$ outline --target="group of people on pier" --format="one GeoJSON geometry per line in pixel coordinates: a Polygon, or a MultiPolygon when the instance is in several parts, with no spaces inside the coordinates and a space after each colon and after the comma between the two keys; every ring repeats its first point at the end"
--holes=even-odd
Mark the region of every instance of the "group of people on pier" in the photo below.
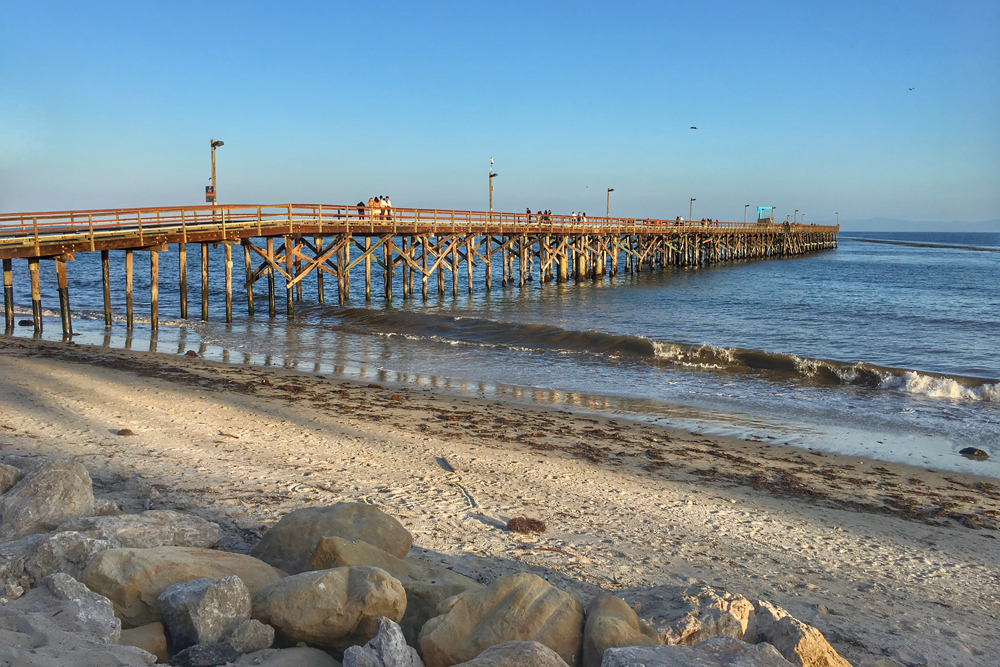
{"type": "Polygon", "coordinates": [[[393,207],[387,194],[375,197],[369,198],[367,204],[362,201],[357,204],[357,208],[359,216],[365,216],[366,210],[370,219],[375,220],[381,220],[392,219],[392,211],[393,207]]]}

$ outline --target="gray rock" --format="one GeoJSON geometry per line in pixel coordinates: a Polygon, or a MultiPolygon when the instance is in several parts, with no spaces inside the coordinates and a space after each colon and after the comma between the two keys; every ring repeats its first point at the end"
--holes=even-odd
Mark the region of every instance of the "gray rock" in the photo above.
{"type": "Polygon", "coordinates": [[[171,664],[177,667],[215,667],[236,661],[240,658],[240,653],[226,643],[213,642],[194,645],[183,650],[173,656],[171,664]]]}
{"type": "Polygon", "coordinates": [[[398,558],[404,558],[412,545],[412,536],[397,520],[381,511],[377,507],[363,503],[338,503],[331,506],[299,509],[289,513],[266,533],[249,554],[290,574],[296,574],[310,570],[311,559],[322,537],[338,537],[348,540],[362,540],[398,558]]]}
{"type": "Polygon", "coordinates": [[[240,621],[249,619],[251,608],[249,590],[238,576],[229,576],[222,579],[200,578],[168,586],[158,598],[160,615],[166,628],[172,652],[181,651],[196,644],[218,642],[226,631],[240,621]]]}
{"type": "Polygon", "coordinates": [[[121,623],[114,615],[110,600],[91,591],[81,583],[66,574],[54,574],[44,580],[43,584],[29,591],[18,599],[9,601],[0,608],[0,627],[16,630],[18,624],[37,625],[38,631],[57,630],[75,634],[88,641],[116,644],[120,638],[121,623]],[[13,623],[11,619],[17,619],[18,623],[13,623]]]}
{"type": "Polygon", "coordinates": [[[425,667],[414,648],[408,646],[399,625],[384,617],[379,617],[377,621],[377,634],[364,646],[354,646],[347,648],[344,654],[343,667],[425,667]]]}
{"type": "Polygon", "coordinates": [[[95,516],[110,516],[124,514],[124,512],[117,503],[110,500],[95,500],[95,516]]]}
{"type": "Polygon", "coordinates": [[[627,589],[618,593],[637,613],[640,618],[650,623],[657,631],[663,644],[693,645],[716,636],[729,636],[752,643],[757,641],[757,628],[753,604],[743,596],[716,589],[706,585],[697,584],[693,585],[665,585],[648,588],[627,589]]]}
{"type": "Polygon", "coordinates": [[[23,473],[19,468],[5,464],[0,464],[0,494],[2,494],[9,490],[18,481],[23,477],[23,473]]]}
{"type": "Polygon", "coordinates": [[[385,616],[397,622],[402,616],[406,605],[406,595],[400,583],[386,572],[378,568],[357,566],[302,573],[290,576],[261,589],[253,597],[253,617],[274,627],[280,640],[288,646],[302,642],[321,647],[341,649],[365,643],[376,635],[378,616],[385,616]]]}
{"type": "Polygon", "coordinates": [[[275,632],[274,628],[255,619],[248,619],[237,623],[224,634],[223,641],[231,646],[242,654],[250,653],[272,647],[275,637],[275,632]]]}
{"type": "Polygon", "coordinates": [[[680,645],[640,647],[612,648],[605,652],[601,667],[792,667],[772,645],[764,643],[749,644],[727,636],[718,636],[692,647],[680,645]]]}
{"type": "Polygon", "coordinates": [[[95,540],[75,532],[29,535],[16,541],[0,544],[0,581],[17,582],[26,587],[31,587],[50,574],[61,572],[80,580],[87,565],[92,558],[103,551],[121,546],[116,542],[108,540],[95,540]]]}
{"type": "Polygon", "coordinates": [[[195,516],[169,510],[150,510],[137,515],[125,514],[77,518],[64,523],[57,528],[61,531],[77,531],[91,538],[115,540],[124,547],[135,548],[149,548],[168,546],[211,548],[217,545],[221,536],[221,529],[217,524],[195,516]]]}
{"type": "Polygon", "coordinates": [[[406,610],[399,624],[408,644],[415,646],[421,629],[428,620],[437,614],[437,607],[443,600],[466,591],[480,589],[483,585],[451,570],[411,557],[400,559],[362,540],[346,540],[336,537],[322,537],[310,563],[310,570],[316,570],[359,565],[377,567],[386,571],[401,583],[406,593],[406,610]]]}
{"type": "Polygon", "coordinates": [[[267,649],[244,655],[234,663],[235,667],[342,667],[341,663],[324,652],[314,648],[304,647],[297,647],[284,649],[267,649]]]}
{"type": "Polygon", "coordinates": [[[12,541],[31,534],[48,532],[67,520],[82,516],[88,516],[94,514],[94,500],[91,479],[86,469],[77,462],[51,461],[28,473],[0,498],[0,542],[12,541]]]}
{"type": "Polygon", "coordinates": [[[543,644],[535,641],[509,641],[491,646],[470,661],[461,663],[454,667],[569,667],[565,661],[554,651],[543,644]]]}

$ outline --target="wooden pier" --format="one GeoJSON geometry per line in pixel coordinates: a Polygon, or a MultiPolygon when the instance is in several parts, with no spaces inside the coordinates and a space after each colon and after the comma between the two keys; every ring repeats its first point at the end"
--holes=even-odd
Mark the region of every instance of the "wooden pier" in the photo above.
{"type": "Polygon", "coordinates": [[[200,319],[208,320],[209,245],[224,245],[225,321],[233,321],[233,248],[242,249],[245,276],[241,277],[248,316],[255,315],[254,284],[266,279],[268,316],[276,317],[276,281],[279,275],[285,289],[284,312],[292,317],[305,277],[316,272],[318,302],[325,302],[325,275],[336,281],[337,300],[342,304],[361,296],[351,289],[351,269],[364,264],[364,299],[371,300],[373,288],[372,264],[381,269],[380,294],[391,301],[395,279],[401,281],[402,298],[427,297],[430,288],[445,295],[447,282],[457,295],[463,264],[469,293],[474,289],[474,267],[479,263],[484,290],[493,289],[494,263],[499,262],[501,287],[523,287],[530,281],[582,281],[669,266],[698,266],[732,261],[786,257],[837,247],[838,226],[726,222],[680,222],[648,219],[592,218],[538,214],[290,204],[174,207],[0,214],[0,257],[3,267],[6,334],[13,330],[13,259],[27,259],[35,331],[43,329],[39,263],[47,259],[55,263],[64,338],[73,334],[66,266],[79,253],[101,253],[105,325],[112,325],[110,263],[112,250],[124,251],[126,328],[134,328],[133,287],[134,252],[149,256],[151,328],[158,328],[159,254],[174,246],[179,255],[179,317],[187,319],[187,245],[199,245],[202,287],[200,319]]]}

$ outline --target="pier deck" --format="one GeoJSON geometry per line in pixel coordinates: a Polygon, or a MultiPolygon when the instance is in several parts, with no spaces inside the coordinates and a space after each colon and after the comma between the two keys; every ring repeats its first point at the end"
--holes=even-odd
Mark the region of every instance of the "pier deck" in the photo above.
{"type": "Polygon", "coordinates": [[[26,259],[31,283],[34,328],[42,330],[39,261],[55,261],[64,337],[73,334],[66,266],[78,253],[101,252],[105,323],[111,325],[110,250],[124,251],[127,328],[133,327],[133,252],[149,252],[151,327],[158,327],[159,253],[176,244],[179,255],[180,318],[187,318],[187,244],[200,245],[202,286],[201,320],[208,320],[209,244],[225,246],[226,322],[233,321],[232,247],[243,248],[247,315],[254,315],[254,283],[266,277],[269,316],[276,317],[275,288],[276,274],[284,280],[286,315],[294,315],[295,302],[302,299],[302,279],[317,272],[317,300],[324,302],[324,273],[337,281],[338,302],[351,300],[350,269],[364,263],[364,297],[372,298],[372,263],[382,268],[382,296],[393,299],[393,277],[400,274],[403,298],[414,297],[417,280],[420,294],[427,298],[430,278],[436,278],[436,291],[445,294],[445,272],[450,274],[453,294],[458,292],[458,279],[464,263],[469,293],[473,291],[475,264],[484,266],[480,278],[486,291],[492,289],[494,259],[501,263],[501,286],[522,286],[536,278],[542,282],[596,279],[661,266],[696,266],[729,261],[784,257],[837,247],[838,226],[727,222],[681,222],[648,219],[594,218],[519,213],[285,204],[144,208],[0,214],[0,258],[3,264],[6,333],[13,329],[13,259],[26,259]]]}

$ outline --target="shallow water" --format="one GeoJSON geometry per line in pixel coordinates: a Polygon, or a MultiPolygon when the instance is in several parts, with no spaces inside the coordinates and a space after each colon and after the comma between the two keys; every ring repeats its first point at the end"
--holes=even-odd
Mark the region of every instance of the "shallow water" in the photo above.
{"type": "MultiPolygon", "coordinates": [[[[838,249],[790,259],[730,263],[708,268],[668,269],[577,283],[501,288],[497,269],[492,293],[485,293],[479,266],[471,297],[462,271],[456,296],[447,275],[447,295],[422,298],[403,300],[398,276],[392,304],[377,296],[365,304],[361,266],[352,275],[352,301],[345,307],[335,306],[335,281],[327,280],[327,305],[317,304],[315,279],[305,280],[304,296],[291,323],[282,315],[284,291],[278,280],[278,318],[266,317],[266,282],[255,285],[257,315],[249,320],[244,299],[236,299],[234,325],[224,324],[221,247],[212,251],[211,315],[208,323],[170,319],[179,312],[176,284],[176,252],[160,253],[160,329],[153,344],[159,352],[201,348],[208,356],[243,363],[274,363],[387,381],[417,382],[449,390],[633,416],[697,430],[781,442],[932,467],[1000,476],[1000,234],[844,233],[838,249]],[[957,455],[958,448],[973,445],[991,453],[990,462],[971,462],[957,455]]],[[[78,342],[126,346],[125,329],[119,320],[108,333],[102,325],[99,256],[80,253],[68,269],[78,342]]],[[[136,253],[136,314],[148,314],[148,269],[145,253],[136,253]]],[[[124,320],[123,252],[112,251],[115,318],[124,320]]],[[[200,314],[200,266],[193,252],[189,258],[189,310],[200,314]]],[[[16,260],[18,312],[30,313],[26,262],[16,260]]],[[[43,305],[57,307],[52,265],[43,263],[43,305]]],[[[129,346],[149,350],[148,318],[138,317],[129,346]]],[[[57,311],[46,322],[45,339],[60,337],[57,311]]],[[[30,328],[17,327],[17,335],[31,335],[30,328]]],[[[240,259],[233,278],[243,275],[240,259]]]]}

